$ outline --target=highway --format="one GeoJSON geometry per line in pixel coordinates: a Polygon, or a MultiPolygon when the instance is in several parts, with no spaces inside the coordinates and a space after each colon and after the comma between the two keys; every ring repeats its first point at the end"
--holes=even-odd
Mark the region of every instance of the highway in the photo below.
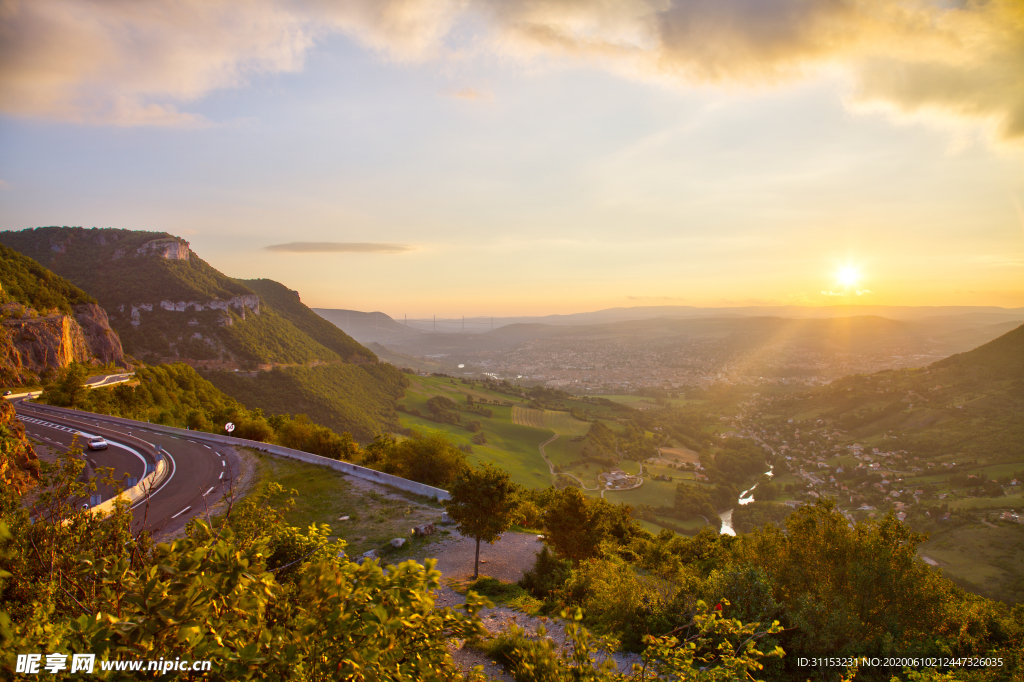
{"type": "MultiPolygon", "coordinates": [[[[125,477],[141,478],[149,468],[155,467],[159,447],[171,467],[169,474],[157,488],[132,505],[132,528],[134,532],[145,529],[154,534],[177,531],[190,519],[204,513],[230,491],[240,469],[238,456],[229,448],[204,444],[193,440],[162,434],[149,430],[146,423],[138,422],[125,426],[106,420],[103,415],[69,416],[40,405],[14,400],[13,405],[28,434],[56,451],[66,451],[77,437],[77,445],[85,449],[87,436],[96,435],[104,437],[110,445],[106,450],[84,452],[90,476],[100,467],[113,467],[116,480],[125,477]]],[[[113,490],[105,488],[101,491],[104,500],[112,496],[113,490]]]]}

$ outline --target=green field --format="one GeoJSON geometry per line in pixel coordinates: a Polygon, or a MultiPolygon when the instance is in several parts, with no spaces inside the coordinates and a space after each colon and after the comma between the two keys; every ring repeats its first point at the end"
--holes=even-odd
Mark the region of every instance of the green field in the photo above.
{"type": "Polygon", "coordinates": [[[646,476],[643,485],[635,489],[620,491],[605,491],[604,499],[614,503],[621,503],[634,506],[644,504],[656,507],[663,506],[673,506],[675,498],[675,491],[678,481],[669,482],[655,481],[646,476]]]}
{"type": "Polygon", "coordinates": [[[969,589],[988,597],[1002,600],[1012,603],[1024,600],[1024,525],[1007,523],[991,524],[974,523],[943,531],[936,531],[930,540],[921,546],[921,554],[938,561],[945,577],[953,579],[969,589]]]}
{"type": "MultiPolygon", "coordinates": [[[[440,394],[462,405],[468,405],[466,395],[472,395],[473,402],[494,411],[490,418],[472,412],[460,412],[461,422],[479,421],[487,442],[484,446],[472,443],[473,434],[458,424],[440,424],[408,412],[400,412],[400,426],[424,433],[445,432],[456,445],[472,447],[469,462],[490,462],[509,472],[515,482],[529,489],[541,489],[551,485],[551,476],[537,446],[558,434],[556,439],[545,446],[545,451],[552,464],[582,480],[585,488],[598,488],[598,475],[604,467],[597,462],[581,463],[584,442],[572,439],[585,435],[591,424],[572,417],[567,411],[532,408],[525,400],[490,391],[479,384],[472,386],[444,377],[414,377],[401,402],[407,410],[419,410],[423,416],[429,414],[427,399],[440,394]],[[514,406],[494,405],[495,401],[501,402],[512,401],[514,406]]],[[[605,491],[605,500],[633,505],[672,506],[676,485],[682,480],[693,479],[693,474],[667,466],[645,465],[644,483],[640,488],[622,491],[605,491]],[[659,474],[672,477],[673,481],[656,481],[652,478],[659,474]]],[[[640,474],[640,463],[624,459],[618,466],[628,474],[640,474]]],[[[578,409],[592,409],[592,405],[579,401],[560,401],[574,403],[578,409]]],[[[589,496],[599,496],[601,491],[587,490],[589,496]]]]}
{"type": "Polygon", "coordinates": [[[448,533],[422,538],[413,538],[409,531],[414,526],[438,521],[443,510],[440,504],[428,499],[381,486],[375,491],[373,486],[352,483],[350,478],[339,472],[316,465],[267,455],[254,450],[249,450],[257,461],[256,482],[251,494],[263,491],[272,482],[278,482],[287,492],[269,499],[270,505],[282,509],[289,498],[294,498],[295,505],[283,513],[286,523],[304,529],[311,525],[328,524],[334,537],[339,537],[347,542],[346,552],[352,557],[371,549],[379,549],[387,545],[392,538],[403,537],[408,541],[402,550],[393,553],[389,548],[389,560],[396,561],[428,543],[446,537],[448,533]],[[345,521],[338,520],[344,516],[350,517],[345,521]]]}
{"type": "MultiPolygon", "coordinates": [[[[653,398],[643,396],[619,394],[604,394],[592,396],[596,398],[602,398],[634,408],[657,408],[662,406],[657,404],[653,398]]],[[[673,406],[704,402],[699,400],[690,400],[683,398],[665,398],[666,404],[673,406]]]]}
{"type": "Polygon", "coordinates": [[[994,498],[972,498],[960,500],[954,500],[949,502],[949,508],[954,510],[967,509],[973,509],[977,510],[986,509],[1019,509],[1024,507],[1024,496],[1019,495],[994,498]]]}
{"type": "Polygon", "coordinates": [[[585,436],[589,430],[591,424],[577,419],[565,411],[542,410],[519,407],[512,407],[512,421],[516,424],[548,429],[561,436],[585,436]]]}
{"type": "MultiPolygon", "coordinates": [[[[490,462],[509,472],[515,482],[529,489],[542,489],[552,484],[551,474],[537,447],[557,434],[557,439],[545,446],[545,451],[552,464],[582,480],[585,487],[596,489],[603,466],[595,462],[581,463],[583,442],[577,439],[588,433],[592,423],[574,418],[567,410],[576,409],[589,413],[614,412],[613,407],[592,404],[582,400],[562,399],[555,402],[566,410],[538,409],[525,399],[489,390],[482,383],[468,384],[445,377],[418,377],[410,377],[411,383],[400,402],[406,410],[399,413],[400,425],[424,433],[446,433],[456,446],[470,446],[473,452],[467,457],[471,463],[490,462]],[[461,424],[439,424],[425,417],[430,414],[427,402],[431,397],[439,395],[448,398],[460,406],[470,406],[467,396],[472,396],[473,404],[494,412],[490,418],[474,412],[460,411],[461,424]],[[487,444],[472,443],[474,434],[461,425],[478,420],[487,444]],[[512,406],[501,404],[512,401],[512,406]]],[[[619,465],[630,474],[639,473],[639,464],[625,461],[619,465]]],[[[670,473],[680,479],[683,472],[666,469],[670,473]]],[[[616,423],[608,422],[615,429],[616,423]]]]}

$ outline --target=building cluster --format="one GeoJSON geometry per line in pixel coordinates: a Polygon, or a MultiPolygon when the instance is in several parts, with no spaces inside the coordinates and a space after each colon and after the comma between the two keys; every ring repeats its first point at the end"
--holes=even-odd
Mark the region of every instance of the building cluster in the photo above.
{"type": "Polygon", "coordinates": [[[865,353],[825,353],[784,346],[769,346],[752,350],[742,348],[726,339],[700,339],[666,342],[653,340],[625,341],[615,338],[588,339],[573,337],[529,340],[512,349],[472,351],[460,354],[460,361],[502,378],[519,377],[524,381],[585,393],[620,393],[645,388],[658,388],[670,391],[690,386],[703,387],[721,383],[754,385],[775,384],[822,385],[842,376],[908,366],[919,366],[939,358],[905,353],[903,349],[865,353]]]}
{"type": "MultiPolygon", "coordinates": [[[[954,483],[952,475],[973,468],[966,463],[919,457],[897,447],[883,447],[898,439],[885,437],[881,447],[864,444],[845,431],[824,424],[822,420],[798,422],[792,419],[773,427],[766,426],[761,418],[768,403],[758,396],[743,405],[743,412],[729,421],[730,435],[753,439],[777,456],[774,471],[785,498],[792,502],[807,501],[826,496],[836,499],[849,518],[875,518],[892,510],[902,522],[913,514],[941,521],[950,520],[949,503],[977,496],[979,477],[961,473],[966,482],[954,483]],[[944,509],[941,513],[933,514],[936,508],[944,509]]],[[[1022,481],[1011,479],[1000,486],[1005,496],[1020,495],[1022,481]]],[[[993,514],[1001,520],[1022,522],[1014,511],[998,510],[993,514]]]]}

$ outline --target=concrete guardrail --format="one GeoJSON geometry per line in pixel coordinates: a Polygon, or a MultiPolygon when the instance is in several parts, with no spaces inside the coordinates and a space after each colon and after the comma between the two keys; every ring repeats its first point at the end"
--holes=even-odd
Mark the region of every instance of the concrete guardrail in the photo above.
{"type": "Polygon", "coordinates": [[[170,469],[166,459],[161,457],[158,461],[154,470],[142,478],[136,485],[101,503],[90,508],[91,512],[98,515],[106,515],[112,512],[118,500],[126,500],[129,505],[142,498],[162,483],[170,469]]]}

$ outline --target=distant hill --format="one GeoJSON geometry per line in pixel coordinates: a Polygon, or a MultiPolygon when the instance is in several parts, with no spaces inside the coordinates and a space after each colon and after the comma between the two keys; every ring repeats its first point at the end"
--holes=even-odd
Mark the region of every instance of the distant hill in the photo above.
{"type": "Polygon", "coordinates": [[[960,316],[912,320],[896,320],[874,315],[860,315],[848,317],[821,317],[738,316],[657,318],[589,324],[546,324],[537,322],[508,324],[483,333],[433,333],[407,328],[379,313],[370,314],[347,311],[333,311],[327,319],[358,334],[363,343],[377,342],[396,353],[413,356],[448,356],[456,360],[460,353],[509,349],[535,340],[560,339],[566,342],[594,340],[630,345],[712,342],[731,352],[750,353],[769,346],[792,353],[888,353],[923,356],[923,362],[977,346],[994,338],[1020,322],[982,323],[991,316],[973,317],[960,316]]]}
{"type": "Polygon", "coordinates": [[[1024,379],[1024,324],[988,343],[968,352],[957,354],[933,364],[933,368],[938,371],[944,370],[957,371],[985,370],[996,375],[1002,379],[1024,379]]]}
{"type": "Polygon", "coordinates": [[[392,341],[409,336],[414,337],[423,335],[422,330],[411,328],[400,323],[384,313],[378,312],[363,312],[351,310],[314,308],[314,312],[330,323],[341,329],[361,343],[371,342],[375,341],[385,345],[392,341]]]}
{"type": "Polygon", "coordinates": [[[166,233],[74,227],[44,227],[0,234],[0,242],[38,261],[88,292],[108,311],[112,326],[118,331],[128,352],[150,362],[185,360],[202,367],[229,367],[322,362],[375,362],[373,354],[339,331],[326,324],[299,300],[298,294],[270,280],[235,280],[221,273],[193,253],[187,241],[166,233]]]}
{"type": "MultiPolygon", "coordinates": [[[[669,319],[739,317],[775,317],[795,319],[823,319],[841,317],[878,316],[896,320],[925,322],[939,320],[946,324],[953,322],[957,317],[956,325],[993,324],[1006,321],[1024,321],[1024,308],[1004,308],[993,306],[904,306],[858,305],[802,306],[797,305],[705,307],[671,305],[618,307],[578,313],[537,316],[489,317],[466,318],[467,329],[480,330],[516,324],[539,324],[559,326],[593,325],[664,318],[669,319]]],[[[426,331],[451,332],[460,331],[462,324],[458,319],[417,320],[413,319],[408,322],[410,328],[426,331]]]]}
{"type": "Polygon", "coordinates": [[[117,334],[110,328],[105,311],[97,304],[95,299],[65,279],[45,268],[35,261],[0,244],[0,380],[6,387],[40,382],[40,377],[75,362],[97,365],[116,364],[126,366],[120,341],[117,334]]]}
{"type": "Polygon", "coordinates": [[[821,421],[848,431],[855,437],[877,446],[905,449],[913,454],[944,461],[990,463],[1024,461],[1024,329],[1023,325],[973,350],[938,361],[925,368],[886,371],[843,378],[825,387],[780,401],[772,409],[784,418],[794,418],[804,423],[821,421]]]}
{"type": "Polygon", "coordinates": [[[227,277],[197,256],[185,240],[167,233],[74,227],[46,227],[0,233],[0,243],[33,257],[98,300],[109,311],[111,326],[120,334],[127,352],[151,364],[183,361],[212,373],[209,378],[217,387],[248,406],[269,412],[306,413],[323,423],[365,439],[397,425],[395,398],[400,394],[401,374],[392,366],[380,363],[374,354],[303,304],[297,292],[268,279],[244,280],[227,277]],[[274,381],[259,376],[242,382],[232,370],[287,368],[274,374],[274,381]],[[304,371],[315,364],[316,372],[304,371]]]}

